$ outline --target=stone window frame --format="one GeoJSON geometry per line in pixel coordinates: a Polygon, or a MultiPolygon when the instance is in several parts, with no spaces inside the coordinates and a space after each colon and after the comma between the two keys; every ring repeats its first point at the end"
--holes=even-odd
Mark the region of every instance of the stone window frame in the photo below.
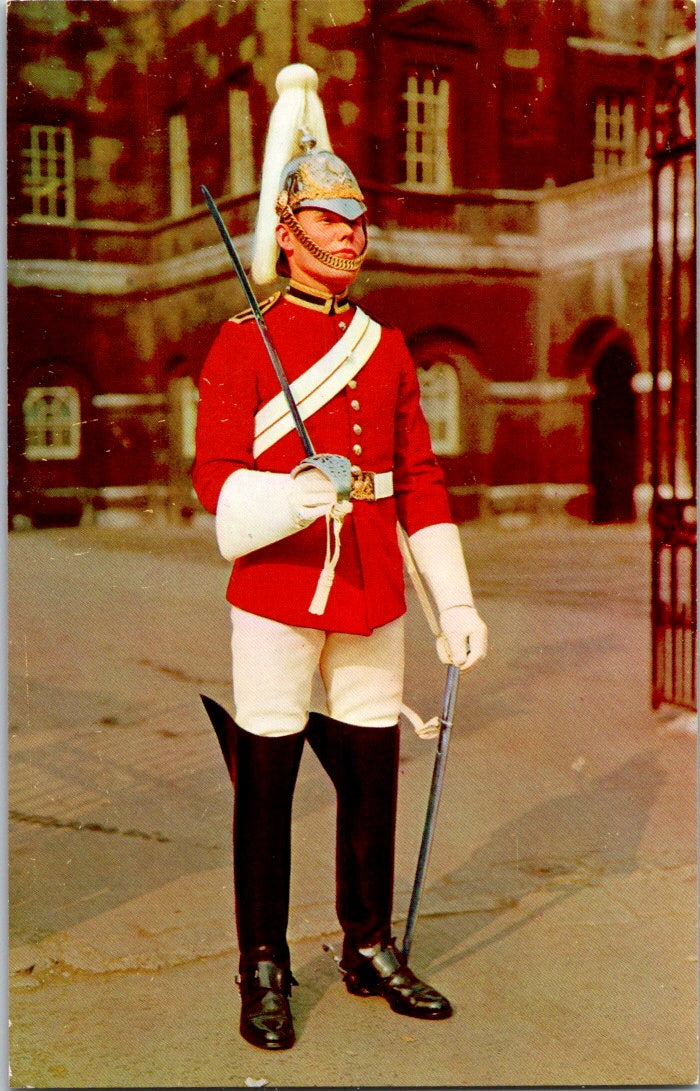
{"type": "Polygon", "coordinates": [[[194,459],[196,448],[196,429],[199,399],[199,391],[194,381],[190,375],[176,375],[169,380],[169,398],[172,409],[176,415],[172,425],[174,434],[173,438],[178,449],[178,455],[185,461],[194,459]]]}
{"type": "MultiPolygon", "coordinates": [[[[224,192],[217,195],[239,197],[254,193],[256,189],[256,174],[253,144],[253,126],[249,88],[236,84],[221,86],[217,94],[227,94],[229,155],[227,179],[224,192]]],[[[192,159],[191,139],[187,112],[182,106],[168,116],[169,183],[170,195],[170,216],[175,217],[187,216],[193,210],[191,165],[192,159]]]]}
{"type": "Polygon", "coordinates": [[[253,144],[253,129],[250,94],[247,88],[239,86],[230,86],[228,90],[229,118],[229,194],[235,197],[253,193],[256,188],[256,177],[253,144]]]}
{"type": "Polygon", "coordinates": [[[168,121],[169,178],[170,196],[170,214],[174,217],[187,215],[192,210],[190,155],[186,114],[181,112],[170,114],[168,121]]]}

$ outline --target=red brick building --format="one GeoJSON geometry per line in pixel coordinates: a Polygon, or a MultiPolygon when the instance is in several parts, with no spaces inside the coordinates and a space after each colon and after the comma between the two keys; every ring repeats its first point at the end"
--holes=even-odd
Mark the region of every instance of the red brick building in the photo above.
{"type": "MultiPolygon", "coordinates": [[[[113,505],[164,503],[173,513],[196,509],[189,483],[198,372],[219,323],[244,304],[223,247],[199,194],[204,182],[217,200],[245,262],[249,252],[264,137],[278,68],[295,59],[316,67],[334,148],[351,163],[367,196],[371,222],[369,254],[354,293],[359,302],[402,327],[417,362],[436,452],[443,462],[457,517],[561,512],[606,523],[643,514],[650,475],[648,429],[648,292],[651,226],[648,149],[655,81],[681,57],[694,55],[693,4],[685,0],[340,0],[327,4],[255,0],[13,0],[8,11],[9,384],[10,514],[40,524],[113,505]]],[[[692,252],[682,266],[688,359],[693,359],[692,252]]]]}

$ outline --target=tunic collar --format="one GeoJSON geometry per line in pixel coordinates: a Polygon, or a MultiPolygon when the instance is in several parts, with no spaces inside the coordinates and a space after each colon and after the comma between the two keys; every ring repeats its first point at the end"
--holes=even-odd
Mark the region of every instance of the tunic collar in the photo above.
{"type": "Polygon", "coordinates": [[[350,303],[346,291],[338,295],[327,294],[316,291],[307,286],[294,281],[290,281],[284,296],[289,302],[327,314],[334,314],[343,312],[349,309],[350,303]]]}

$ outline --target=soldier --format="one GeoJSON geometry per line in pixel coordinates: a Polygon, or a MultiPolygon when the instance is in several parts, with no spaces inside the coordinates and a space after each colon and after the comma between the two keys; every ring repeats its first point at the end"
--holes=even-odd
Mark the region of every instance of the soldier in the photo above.
{"type": "Polygon", "coordinates": [[[369,317],[347,297],[367,249],[366,203],[351,170],[331,150],[313,69],[291,64],[277,76],[279,98],[270,119],[253,250],[252,275],[259,285],[286,274],[290,284],[260,306],[316,449],[347,456],[353,464],[350,503],[339,499],[335,484],[316,467],[309,467],[252,313],[245,311],[223,325],[201,372],[194,484],[202,504],[214,514],[219,551],[234,564],[226,596],[231,607],[235,723],[230,720],[228,741],[234,785],[234,889],[240,964],[241,1034],[250,1044],[269,1049],[289,1048],[295,1040],[289,998],[293,981],[287,938],[292,797],[305,738],[319,758],[337,793],[336,906],[344,937],[340,969],[347,990],[356,996],[382,996],[396,1013],[436,1020],[451,1015],[449,1000],[414,976],[391,935],[400,712],[403,680],[405,598],[396,521],[406,530],[413,556],[435,599],[441,622],[440,657],[466,671],[486,655],[486,628],[475,608],[458,535],[420,405],[416,369],[399,331],[369,317]],[[317,668],[324,684],[328,712],[310,711],[312,678],[317,668]]]}

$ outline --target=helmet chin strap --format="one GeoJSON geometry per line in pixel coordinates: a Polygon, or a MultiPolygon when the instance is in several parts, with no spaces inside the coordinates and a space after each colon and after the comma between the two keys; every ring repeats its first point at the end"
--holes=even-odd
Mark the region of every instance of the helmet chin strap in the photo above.
{"type": "Polygon", "coordinates": [[[336,270],[347,272],[356,272],[361,267],[367,247],[367,235],[363,220],[363,227],[365,242],[361,254],[355,258],[343,258],[326,251],[313,241],[305,231],[288,204],[284,204],[282,208],[278,202],[277,211],[280,223],[284,224],[300,243],[311,255],[324,264],[336,270]]]}

